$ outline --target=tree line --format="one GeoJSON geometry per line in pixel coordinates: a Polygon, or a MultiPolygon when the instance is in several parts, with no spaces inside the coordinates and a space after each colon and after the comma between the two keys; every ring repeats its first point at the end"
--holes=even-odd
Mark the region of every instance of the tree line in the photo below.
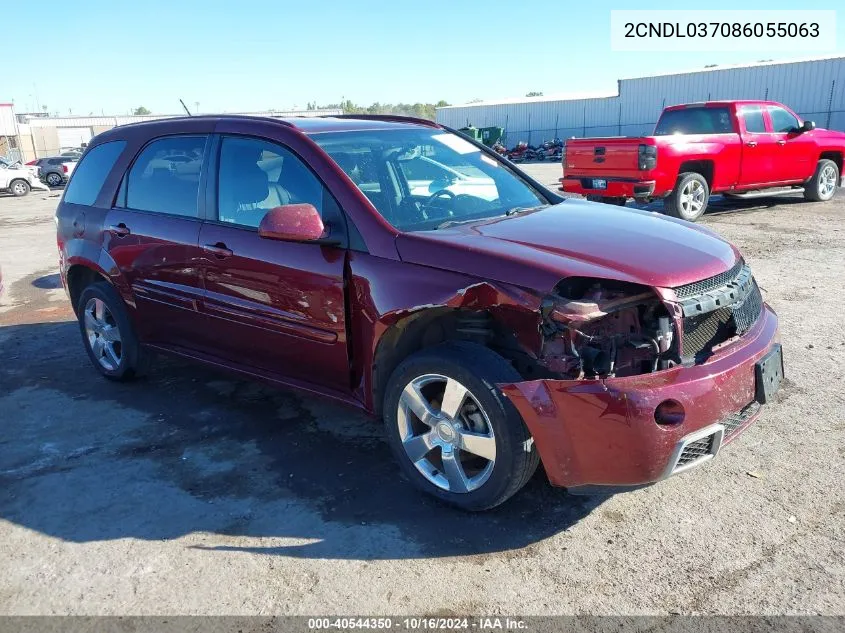
{"type": "MultiPolygon", "coordinates": [[[[384,104],[376,102],[369,106],[358,105],[347,99],[337,103],[318,106],[319,108],[340,109],[347,114],[393,114],[435,120],[435,108],[451,105],[442,99],[436,103],[420,103],[408,104],[404,103],[390,104],[384,104]]],[[[306,105],[308,110],[314,110],[318,109],[316,102],[310,102],[306,105]]]]}

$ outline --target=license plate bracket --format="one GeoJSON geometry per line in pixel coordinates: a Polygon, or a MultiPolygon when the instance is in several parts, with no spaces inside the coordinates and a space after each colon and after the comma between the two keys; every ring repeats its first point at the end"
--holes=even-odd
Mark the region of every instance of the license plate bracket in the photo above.
{"type": "Polygon", "coordinates": [[[756,389],[755,400],[761,404],[765,404],[771,400],[779,388],[784,377],[782,346],[776,343],[771,350],[760,360],[755,365],[755,371],[756,389]]]}

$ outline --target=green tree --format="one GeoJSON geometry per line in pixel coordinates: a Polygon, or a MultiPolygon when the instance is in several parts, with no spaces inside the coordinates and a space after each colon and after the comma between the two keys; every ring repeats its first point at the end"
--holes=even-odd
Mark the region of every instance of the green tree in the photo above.
{"type": "Polygon", "coordinates": [[[134,109],[133,114],[136,115],[147,115],[151,114],[151,111],[145,107],[141,106],[134,109]]]}
{"type": "Polygon", "coordinates": [[[531,91],[525,94],[526,97],[538,97],[543,96],[543,92],[541,91],[531,91]]]}

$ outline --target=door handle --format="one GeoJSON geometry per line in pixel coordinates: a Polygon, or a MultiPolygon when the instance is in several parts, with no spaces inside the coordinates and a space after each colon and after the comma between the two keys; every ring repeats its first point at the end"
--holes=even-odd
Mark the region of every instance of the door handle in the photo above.
{"type": "Polygon", "coordinates": [[[221,242],[218,242],[214,244],[207,244],[203,246],[203,250],[216,256],[216,257],[223,258],[228,257],[233,255],[233,251],[227,248],[225,244],[221,242]]]}
{"type": "Polygon", "coordinates": [[[786,141],[781,139],[782,140],[778,140],[777,143],[778,145],[783,146],[786,144],[786,141]]]}
{"type": "Polygon", "coordinates": [[[755,147],[757,146],[757,142],[755,141],[749,141],[745,144],[749,147],[755,147]]]}
{"type": "Polygon", "coordinates": [[[129,235],[131,232],[129,228],[123,223],[118,223],[120,224],[110,226],[108,230],[112,233],[119,237],[123,237],[129,235]]]}

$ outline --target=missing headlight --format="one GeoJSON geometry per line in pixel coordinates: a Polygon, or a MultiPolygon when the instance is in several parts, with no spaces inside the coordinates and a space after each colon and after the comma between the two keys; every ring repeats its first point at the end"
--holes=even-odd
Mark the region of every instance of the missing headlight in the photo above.
{"type": "Polygon", "coordinates": [[[553,294],[546,298],[541,308],[544,339],[542,360],[549,370],[573,378],[624,376],[648,373],[672,366],[677,360],[673,322],[667,309],[654,291],[646,287],[617,281],[582,278],[569,278],[559,283],[553,294]]]}

